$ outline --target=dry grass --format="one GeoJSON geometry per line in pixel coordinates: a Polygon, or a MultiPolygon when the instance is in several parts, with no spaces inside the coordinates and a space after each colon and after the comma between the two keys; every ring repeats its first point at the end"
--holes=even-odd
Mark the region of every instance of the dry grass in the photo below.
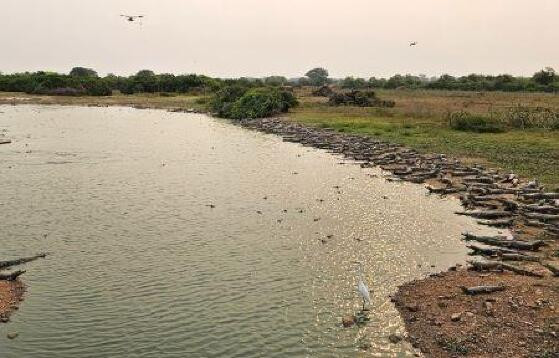
{"type": "Polygon", "coordinates": [[[530,107],[547,107],[559,110],[559,95],[543,93],[522,93],[516,92],[512,93],[500,92],[471,92],[449,91],[406,90],[383,90],[378,91],[379,97],[386,97],[397,101],[398,113],[415,117],[419,115],[436,116],[444,118],[447,113],[462,110],[478,114],[486,114],[492,112],[499,112],[511,107],[515,107],[519,105],[530,107]]]}

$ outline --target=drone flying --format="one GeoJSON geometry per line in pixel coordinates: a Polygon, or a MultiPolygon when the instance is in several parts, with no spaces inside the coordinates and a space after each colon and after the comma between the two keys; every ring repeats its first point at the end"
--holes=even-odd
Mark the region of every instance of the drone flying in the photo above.
{"type": "Polygon", "coordinates": [[[418,43],[415,41],[411,42],[410,42],[409,46],[416,46],[418,43]]]}
{"type": "Polygon", "coordinates": [[[126,21],[133,22],[137,20],[135,19],[140,19],[144,17],[143,15],[121,15],[119,16],[124,17],[128,20],[126,21]]]}

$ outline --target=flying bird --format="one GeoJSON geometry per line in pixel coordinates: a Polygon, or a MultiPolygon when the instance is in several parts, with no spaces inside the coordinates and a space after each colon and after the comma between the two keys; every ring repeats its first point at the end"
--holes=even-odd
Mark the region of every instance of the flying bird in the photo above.
{"type": "Polygon", "coordinates": [[[415,41],[411,42],[410,42],[409,46],[416,46],[418,43],[415,41]]]}
{"type": "Polygon", "coordinates": [[[363,302],[363,311],[365,311],[365,303],[370,304],[371,300],[370,299],[370,295],[369,290],[363,278],[363,264],[360,262],[354,262],[358,264],[359,264],[358,278],[358,282],[357,287],[359,294],[362,298],[363,302]]]}
{"type": "Polygon", "coordinates": [[[144,17],[143,15],[121,15],[119,16],[124,17],[128,20],[126,21],[133,22],[137,20],[135,19],[140,19],[144,17]]]}

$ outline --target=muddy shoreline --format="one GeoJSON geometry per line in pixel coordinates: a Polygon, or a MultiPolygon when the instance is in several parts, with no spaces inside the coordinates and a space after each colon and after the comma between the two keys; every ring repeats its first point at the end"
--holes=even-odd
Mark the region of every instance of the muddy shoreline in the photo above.
{"type": "Polygon", "coordinates": [[[42,253],[32,256],[3,261],[0,261],[0,324],[9,322],[11,314],[19,308],[19,303],[23,300],[23,296],[25,292],[25,285],[18,277],[25,274],[26,270],[16,270],[13,268],[46,257],[48,253],[42,253]]]}
{"type": "Polygon", "coordinates": [[[9,322],[10,316],[19,308],[19,303],[23,300],[23,296],[25,291],[25,287],[23,283],[19,280],[12,281],[0,281],[0,323],[5,323],[9,322]]]}
{"type": "MultiPolygon", "coordinates": [[[[422,154],[412,149],[366,136],[343,134],[327,128],[309,127],[278,118],[237,122],[243,127],[281,136],[283,140],[325,150],[355,160],[363,167],[379,167],[392,174],[385,179],[391,181],[406,181],[425,185],[428,191],[435,195],[452,195],[460,198],[465,210],[458,214],[476,217],[479,223],[511,230],[506,235],[494,237],[464,236],[470,241],[473,255],[471,267],[454,267],[449,271],[403,285],[392,299],[405,321],[409,341],[428,356],[443,357],[458,356],[555,356],[559,354],[558,323],[547,318],[559,316],[559,193],[546,193],[537,183],[524,181],[513,174],[501,172],[478,165],[466,165],[443,154],[422,154]],[[503,291],[472,296],[464,293],[461,286],[467,287],[503,285],[503,291]],[[527,308],[526,320],[514,319],[527,308]],[[520,337],[530,337],[516,344],[520,337]]],[[[167,109],[174,112],[191,111],[179,108],[167,109]]],[[[0,286],[0,294],[7,291],[0,286]]]]}

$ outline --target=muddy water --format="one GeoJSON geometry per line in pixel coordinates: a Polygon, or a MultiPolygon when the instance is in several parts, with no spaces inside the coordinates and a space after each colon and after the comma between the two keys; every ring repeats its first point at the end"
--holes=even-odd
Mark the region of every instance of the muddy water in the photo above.
{"type": "Polygon", "coordinates": [[[30,291],[11,323],[0,326],[0,357],[164,357],[409,356],[414,350],[406,344],[389,344],[388,335],[403,332],[403,324],[388,298],[398,285],[465,260],[466,251],[459,238],[461,230],[479,231],[471,219],[451,214],[460,207],[456,200],[427,195],[421,185],[387,183],[378,169],[364,169],[325,152],[282,141],[277,137],[246,130],[207,116],[123,108],[0,107],[0,129],[14,143],[0,146],[1,259],[47,251],[53,253],[47,259],[29,264],[25,279],[30,291]],[[373,290],[369,324],[362,328],[341,328],[341,316],[358,312],[361,303],[356,293],[356,260],[363,262],[369,287],[373,290]],[[7,331],[20,333],[14,341],[5,339],[7,331]]]}

